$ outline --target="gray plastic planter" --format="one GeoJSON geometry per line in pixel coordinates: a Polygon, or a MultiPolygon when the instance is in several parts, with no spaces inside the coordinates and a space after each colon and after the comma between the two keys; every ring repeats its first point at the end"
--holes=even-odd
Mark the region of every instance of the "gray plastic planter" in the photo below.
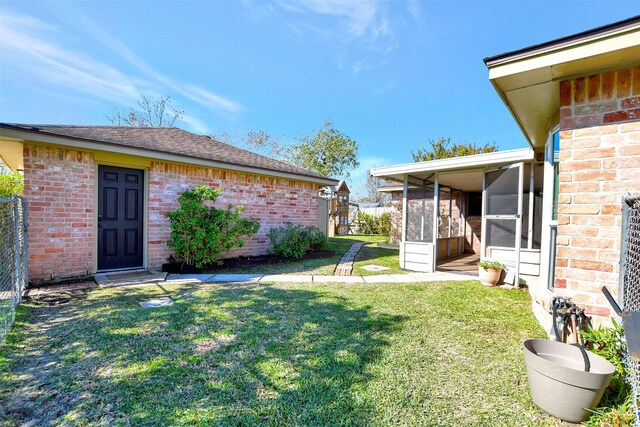
{"type": "Polygon", "coordinates": [[[542,410],[563,420],[576,423],[586,420],[591,414],[584,408],[593,409],[599,402],[616,368],[605,359],[591,352],[587,352],[591,366],[590,372],[584,372],[584,359],[581,351],[578,347],[555,341],[536,339],[524,341],[524,353],[528,379],[532,399],[542,410]]]}

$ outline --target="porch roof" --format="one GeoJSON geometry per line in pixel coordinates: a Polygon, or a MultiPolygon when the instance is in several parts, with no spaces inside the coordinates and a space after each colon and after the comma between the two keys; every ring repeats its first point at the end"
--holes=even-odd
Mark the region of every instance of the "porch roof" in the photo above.
{"type": "Polygon", "coordinates": [[[419,185],[434,182],[434,174],[438,173],[440,185],[466,191],[478,191],[482,185],[482,175],[485,168],[498,167],[520,162],[533,160],[535,158],[533,149],[527,148],[523,149],[509,150],[429,161],[374,168],[369,171],[372,176],[399,182],[404,182],[404,177],[408,176],[410,184],[419,185]],[[465,172],[464,175],[458,172],[465,172]]]}
{"type": "Polygon", "coordinates": [[[640,15],[629,19],[516,51],[494,56],[483,60],[489,70],[489,79],[523,132],[530,145],[535,148],[544,147],[550,130],[559,122],[559,81],[637,65],[640,60],[640,15]]]}

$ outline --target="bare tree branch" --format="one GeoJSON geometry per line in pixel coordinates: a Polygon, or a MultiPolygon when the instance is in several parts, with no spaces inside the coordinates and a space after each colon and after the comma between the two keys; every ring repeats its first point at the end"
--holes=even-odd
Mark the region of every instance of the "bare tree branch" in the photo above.
{"type": "Polygon", "coordinates": [[[174,126],[175,122],[184,118],[184,111],[177,108],[173,105],[170,97],[148,97],[142,94],[140,99],[137,103],[138,108],[130,108],[128,112],[124,113],[120,110],[115,108],[112,114],[106,116],[107,120],[112,124],[118,126],[137,126],[139,127],[174,126]]]}

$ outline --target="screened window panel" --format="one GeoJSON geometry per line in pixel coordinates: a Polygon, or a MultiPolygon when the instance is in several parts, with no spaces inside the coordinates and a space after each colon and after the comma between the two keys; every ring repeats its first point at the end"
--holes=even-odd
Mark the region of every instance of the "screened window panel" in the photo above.
{"type": "Polygon", "coordinates": [[[515,248],[516,228],[516,219],[504,219],[486,219],[486,225],[487,229],[486,236],[486,245],[491,246],[511,248],[515,248]]]}
{"type": "Polygon", "coordinates": [[[518,168],[511,168],[509,169],[494,171],[486,173],[486,208],[485,215],[514,215],[518,213],[518,191],[519,173],[518,168]]]}
{"type": "Polygon", "coordinates": [[[454,191],[452,194],[451,224],[451,237],[456,237],[461,236],[462,232],[462,200],[463,194],[459,191],[454,191]]]}
{"type": "Polygon", "coordinates": [[[528,189],[524,191],[522,202],[522,217],[521,240],[521,248],[528,248],[528,237],[529,215],[529,194],[528,189]]]}
{"type": "Polygon", "coordinates": [[[453,237],[457,237],[460,235],[461,229],[461,222],[460,218],[452,217],[451,220],[452,221],[451,228],[451,236],[453,237]]]}
{"type": "Polygon", "coordinates": [[[448,236],[449,230],[449,221],[450,219],[448,215],[446,216],[439,216],[438,219],[438,238],[446,238],[450,236],[448,236]]]}
{"type": "Polygon", "coordinates": [[[433,190],[427,189],[408,189],[407,210],[407,229],[406,240],[416,242],[433,242],[434,199],[434,194],[433,190]]]}

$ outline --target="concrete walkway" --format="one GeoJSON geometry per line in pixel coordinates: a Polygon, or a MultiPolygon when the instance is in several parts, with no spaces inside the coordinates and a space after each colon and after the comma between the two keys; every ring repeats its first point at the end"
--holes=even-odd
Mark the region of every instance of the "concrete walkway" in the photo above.
{"type": "Polygon", "coordinates": [[[90,281],[67,284],[53,284],[46,286],[30,288],[26,289],[24,295],[29,297],[60,292],[81,290],[96,287],[119,287],[142,286],[162,284],[211,283],[295,283],[410,283],[425,282],[478,280],[477,276],[466,274],[459,274],[443,272],[429,273],[384,274],[364,276],[346,276],[290,274],[265,275],[261,274],[171,274],[162,279],[154,276],[152,280],[147,280],[143,277],[136,281],[131,278],[127,280],[116,280],[112,282],[90,281]]]}
{"type": "Polygon", "coordinates": [[[253,283],[288,282],[305,283],[410,283],[425,282],[477,280],[477,277],[469,275],[440,272],[433,273],[382,274],[379,275],[361,276],[310,275],[282,274],[272,275],[250,274],[171,274],[167,276],[166,283],[232,283],[230,282],[253,283]]]}

